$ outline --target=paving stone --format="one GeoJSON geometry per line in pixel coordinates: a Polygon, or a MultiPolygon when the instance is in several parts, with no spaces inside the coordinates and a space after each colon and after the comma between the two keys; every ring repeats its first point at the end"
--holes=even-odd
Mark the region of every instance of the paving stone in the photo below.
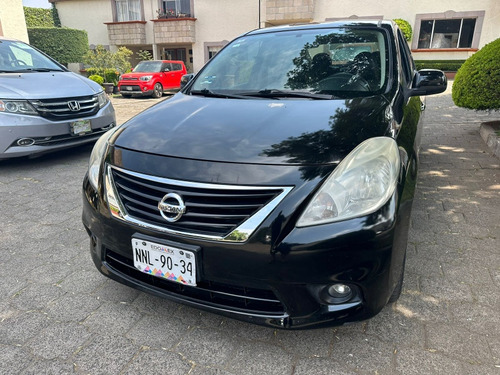
{"type": "Polygon", "coordinates": [[[108,332],[109,334],[124,335],[144,316],[134,307],[128,304],[118,303],[105,303],[93,312],[83,321],[83,325],[95,333],[108,332]]]}
{"type": "Polygon", "coordinates": [[[439,353],[433,352],[426,350],[418,350],[410,348],[402,348],[397,351],[396,358],[396,371],[401,374],[409,375],[413,374],[417,375],[430,374],[462,374],[462,366],[460,362],[454,359],[445,356],[439,353]]]}
{"type": "Polygon", "coordinates": [[[422,277],[420,282],[422,293],[436,298],[442,301],[448,301],[450,300],[468,302],[472,302],[473,299],[470,286],[463,282],[458,282],[450,280],[444,277],[436,278],[422,277]]]}
{"type": "Polygon", "coordinates": [[[163,350],[151,350],[142,350],[135,356],[122,374],[125,375],[131,375],[153,373],[173,375],[183,375],[188,374],[192,366],[190,363],[183,359],[181,355],[163,350]]]}
{"type": "Polygon", "coordinates": [[[235,349],[237,345],[237,341],[229,331],[212,330],[196,328],[183,338],[174,351],[181,353],[183,356],[197,364],[205,366],[217,366],[222,367],[226,365],[234,356],[235,349]]]}
{"type": "Polygon", "coordinates": [[[140,351],[140,346],[132,343],[131,341],[120,336],[112,335],[100,335],[95,337],[92,341],[78,352],[74,357],[74,362],[78,371],[95,375],[102,374],[119,374],[128,364],[140,351]]]}
{"type": "Polygon", "coordinates": [[[20,310],[28,311],[31,310],[43,310],[52,302],[63,296],[65,292],[55,285],[47,284],[31,284],[19,291],[13,296],[9,300],[12,306],[14,306],[20,310]]]}
{"type": "Polygon", "coordinates": [[[229,370],[242,375],[272,375],[291,374],[292,370],[292,360],[293,356],[277,346],[265,343],[261,343],[257,346],[254,342],[248,341],[239,342],[228,366],[229,370]]]}
{"type": "Polygon", "coordinates": [[[322,330],[294,331],[276,330],[276,342],[287,351],[298,357],[329,357],[331,354],[335,331],[332,329],[320,329],[322,330]]]}
{"type": "Polygon", "coordinates": [[[63,361],[56,359],[51,360],[38,360],[31,364],[27,369],[23,370],[23,375],[62,375],[77,374],[76,369],[71,361],[63,361]]]}
{"type": "Polygon", "coordinates": [[[104,301],[115,302],[122,302],[131,303],[142,293],[135,289],[102,276],[105,280],[101,287],[92,294],[97,297],[97,298],[104,301]]]}
{"type": "Polygon", "coordinates": [[[23,369],[24,369],[34,360],[30,355],[25,349],[18,346],[14,346],[0,345],[1,361],[0,371],[0,375],[10,375],[19,373],[23,373],[23,369]]]}
{"type": "Polygon", "coordinates": [[[145,316],[132,327],[126,335],[129,338],[142,345],[146,345],[164,349],[171,349],[181,342],[188,333],[188,326],[183,324],[177,319],[173,319],[166,316],[145,316]]]}
{"type": "Polygon", "coordinates": [[[19,345],[24,343],[36,336],[43,329],[50,325],[52,323],[45,314],[35,311],[28,311],[28,312],[8,317],[6,316],[0,320],[0,343],[13,345],[11,344],[19,345]]]}
{"type": "Polygon", "coordinates": [[[491,363],[493,359],[490,352],[488,344],[485,338],[479,334],[468,331],[456,325],[438,324],[430,324],[426,326],[427,342],[426,349],[439,352],[457,359],[479,364],[486,363],[491,363]]]}
{"type": "Polygon", "coordinates": [[[324,358],[303,358],[298,360],[297,364],[295,365],[293,375],[307,375],[311,374],[320,375],[356,375],[360,374],[359,371],[352,369],[333,360],[324,358]]]}
{"type": "Polygon", "coordinates": [[[28,346],[33,354],[44,359],[53,359],[58,358],[63,359],[69,357],[91,337],[91,335],[87,328],[80,324],[69,322],[71,323],[59,323],[53,324],[46,328],[33,340],[28,345],[28,346]]]}
{"type": "Polygon", "coordinates": [[[358,370],[372,373],[376,372],[384,374],[392,372],[392,367],[394,352],[394,346],[391,344],[387,344],[371,336],[352,332],[347,335],[343,335],[339,332],[336,336],[334,342],[331,357],[345,366],[358,370]]]}
{"type": "Polygon", "coordinates": [[[61,321],[68,321],[81,322],[91,315],[102,303],[92,296],[67,293],[47,306],[46,311],[51,318],[61,321]]]}

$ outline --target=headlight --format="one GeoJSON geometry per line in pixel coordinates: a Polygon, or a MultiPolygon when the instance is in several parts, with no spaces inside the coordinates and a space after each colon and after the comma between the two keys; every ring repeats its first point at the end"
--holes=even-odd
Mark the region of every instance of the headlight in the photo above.
{"type": "Polygon", "coordinates": [[[107,94],[103,91],[98,94],[97,95],[99,106],[99,108],[103,108],[109,101],[109,98],[107,94]]]}
{"type": "Polygon", "coordinates": [[[147,75],[149,76],[141,76],[139,79],[142,81],[147,81],[151,80],[153,76],[151,75],[147,75]]]}
{"type": "Polygon", "coordinates": [[[17,114],[38,115],[38,112],[34,108],[28,101],[24,100],[18,100],[0,99],[0,112],[3,112],[17,114]]]}
{"type": "Polygon", "coordinates": [[[98,188],[98,182],[100,170],[101,163],[107,148],[108,142],[110,138],[119,127],[114,127],[116,128],[111,129],[104,134],[98,139],[93,148],[89,161],[88,174],[89,180],[92,186],[97,190],[98,188]]]}
{"type": "Polygon", "coordinates": [[[379,137],[366,140],[358,146],[342,161],[319,189],[297,222],[297,226],[301,227],[335,222],[365,215],[374,212],[385,204],[394,192],[397,184],[400,167],[400,158],[397,144],[392,138],[384,137],[379,137]]]}

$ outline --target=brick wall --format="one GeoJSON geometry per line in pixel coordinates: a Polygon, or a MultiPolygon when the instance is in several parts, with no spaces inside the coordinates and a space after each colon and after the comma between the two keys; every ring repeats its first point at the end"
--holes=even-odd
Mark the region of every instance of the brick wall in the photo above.
{"type": "Polygon", "coordinates": [[[187,18],[185,19],[164,19],[154,20],[154,28],[155,41],[158,43],[195,43],[195,23],[196,19],[192,18],[187,18]]]}
{"type": "Polygon", "coordinates": [[[134,21],[130,21],[132,22],[107,23],[108,31],[109,41],[111,45],[116,45],[120,46],[125,45],[139,45],[146,44],[146,33],[145,28],[146,22],[134,21]]]}

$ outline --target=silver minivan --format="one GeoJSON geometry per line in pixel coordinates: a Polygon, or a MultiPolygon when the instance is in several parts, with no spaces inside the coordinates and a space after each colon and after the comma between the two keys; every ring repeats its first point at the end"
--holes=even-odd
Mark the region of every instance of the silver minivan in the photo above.
{"type": "Polygon", "coordinates": [[[0,37],[0,159],[39,154],[75,146],[94,141],[116,124],[114,108],[100,85],[84,77],[74,73],[40,51],[21,41],[0,37]]]}

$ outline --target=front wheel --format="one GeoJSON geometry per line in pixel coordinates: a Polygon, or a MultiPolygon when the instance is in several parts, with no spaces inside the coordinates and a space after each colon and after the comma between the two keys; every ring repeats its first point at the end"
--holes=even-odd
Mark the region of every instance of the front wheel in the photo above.
{"type": "Polygon", "coordinates": [[[154,87],[152,95],[154,98],[158,98],[162,97],[163,93],[163,88],[161,84],[160,83],[156,83],[154,87]]]}

